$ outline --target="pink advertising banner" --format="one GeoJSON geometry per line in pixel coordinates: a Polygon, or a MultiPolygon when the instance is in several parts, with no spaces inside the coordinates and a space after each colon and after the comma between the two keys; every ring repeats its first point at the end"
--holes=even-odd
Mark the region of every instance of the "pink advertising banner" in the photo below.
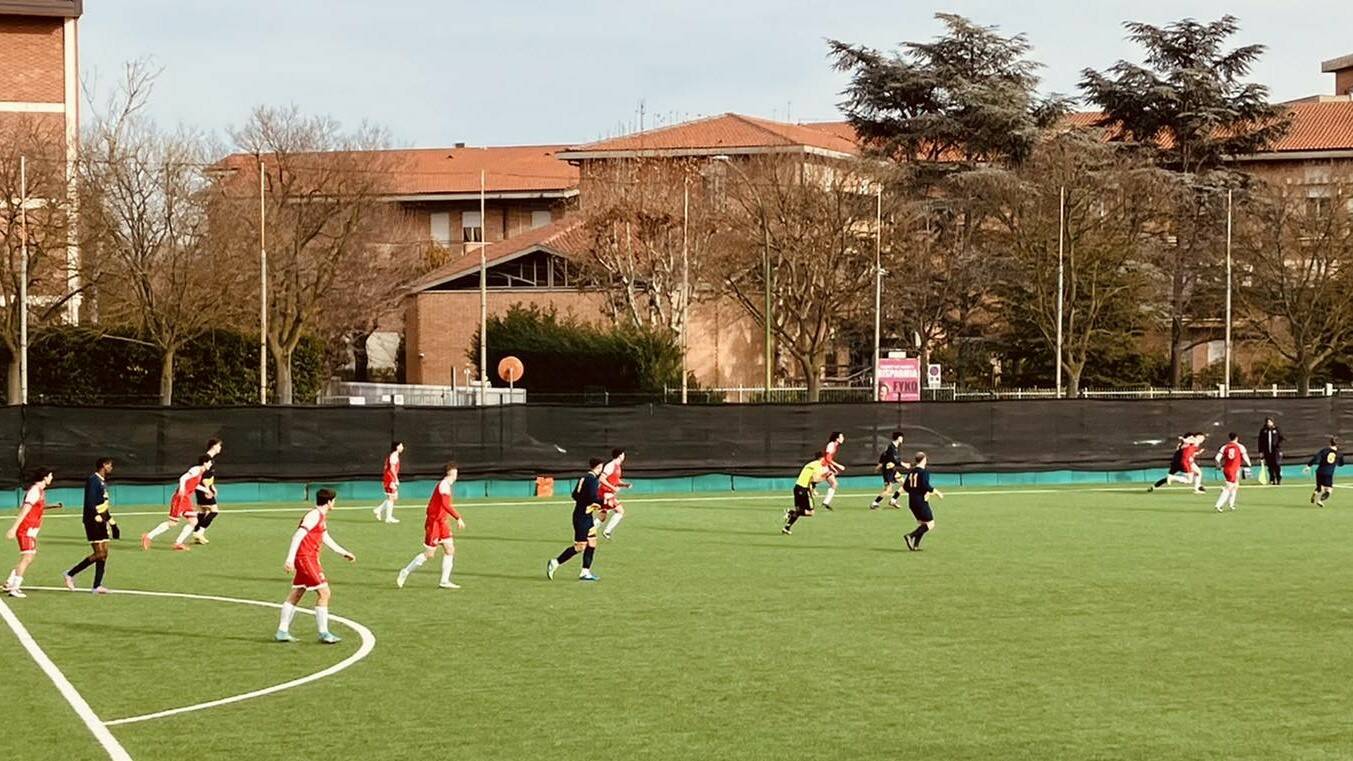
{"type": "Polygon", "coordinates": [[[881,358],[877,388],[878,400],[888,402],[910,402],[921,401],[921,368],[919,358],[881,358]]]}

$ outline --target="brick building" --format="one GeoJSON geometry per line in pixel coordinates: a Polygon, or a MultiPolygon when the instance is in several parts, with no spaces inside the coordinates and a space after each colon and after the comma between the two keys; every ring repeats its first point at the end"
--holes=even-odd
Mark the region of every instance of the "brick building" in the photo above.
{"type": "MultiPolygon", "coordinates": [[[[78,20],[82,13],[82,0],[0,0],[0,134],[9,139],[21,134],[41,134],[39,154],[29,160],[63,164],[67,181],[73,178],[79,138],[79,81],[78,20]]],[[[79,289],[79,251],[73,244],[67,248],[65,288],[79,289]]],[[[77,295],[68,301],[66,315],[70,322],[78,321],[80,300],[77,295]]]]}

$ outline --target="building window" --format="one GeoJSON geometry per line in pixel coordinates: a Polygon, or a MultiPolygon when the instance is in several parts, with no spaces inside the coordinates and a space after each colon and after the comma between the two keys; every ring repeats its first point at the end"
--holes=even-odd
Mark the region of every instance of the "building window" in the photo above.
{"type": "Polygon", "coordinates": [[[449,212],[434,212],[430,214],[430,236],[432,241],[439,245],[448,246],[452,243],[451,216],[449,212]]]}
{"type": "Polygon", "coordinates": [[[481,213],[477,211],[467,211],[462,213],[462,240],[467,243],[484,241],[481,213]]]}
{"type": "Polygon", "coordinates": [[[537,210],[532,212],[530,225],[531,229],[536,229],[547,226],[552,223],[552,212],[549,210],[537,210]]]}

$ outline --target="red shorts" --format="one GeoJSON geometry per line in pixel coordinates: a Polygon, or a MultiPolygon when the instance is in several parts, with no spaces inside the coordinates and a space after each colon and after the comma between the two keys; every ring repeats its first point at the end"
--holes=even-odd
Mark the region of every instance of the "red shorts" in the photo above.
{"type": "Polygon", "coordinates": [[[1234,472],[1223,471],[1223,476],[1226,483],[1230,485],[1235,485],[1239,483],[1240,479],[1240,471],[1238,470],[1234,472]]]}
{"type": "Polygon", "coordinates": [[[171,519],[177,519],[182,517],[195,516],[196,510],[189,495],[182,495],[176,491],[171,500],[169,515],[171,519]]]}
{"type": "Polygon", "coordinates": [[[451,539],[453,536],[450,526],[449,519],[445,518],[435,519],[425,519],[425,529],[424,546],[429,548],[439,546],[443,540],[451,539]]]}
{"type": "Polygon", "coordinates": [[[293,587],[313,590],[327,585],[327,580],[324,571],[317,558],[306,558],[298,557],[295,562],[295,574],[293,578],[293,587]]]}
{"type": "Polygon", "coordinates": [[[398,491],[398,484],[390,479],[383,479],[383,490],[388,495],[395,495],[398,491]]]}
{"type": "Polygon", "coordinates": [[[28,529],[23,529],[18,532],[16,537],[19,548],[20,554],[31,554],[37,552],[37,537],[38,531],[35,527],[28,529]]]}
{"type": "Polygon", "coordinates": [[[619,500],[617,492],[605,492],[600,496],[602,497],[601,506],[604,511],[614,510],[623,506],[619,500]]]}

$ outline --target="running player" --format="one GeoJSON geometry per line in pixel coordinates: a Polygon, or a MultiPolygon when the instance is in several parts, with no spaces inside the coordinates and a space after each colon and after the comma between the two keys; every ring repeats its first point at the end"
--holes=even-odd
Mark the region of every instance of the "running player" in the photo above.
{"type": "Polygon", "coordinates": [[[619,498],[619,491],[623,488],[629,488],[633,485],[623,480],[623,464],[626,458],[625,451],[619,447],[611,451],[611,460],[604,465],[601,475],[600,490],[602,508],[598,515],[598,520],[603,524],[602,535],[608,541],[613,538],[613,533],[624,516],[624,507],[619,498]]]}
{"type": "Polygon", "coordinates": [[[328,605],[331,599],[331,592],[320,561],[322,546],[327,546],[350,562],[355,562],[355,556],[336,542],[327,531],[326,518],[333,506],[336,498],[335,492],[327,488],[318,490],[316,497],[316,507],[306,513],[293,535],[284,567],[286,572],[293,575],[292,589],[281,608],[279,628],[275,634],[275,640],[281,642],[294,642],[289,629],[298,605],[307,591],[315,591],[317,598],[314,609],[319,641],[324,644],[336,644],[342,640],[329,631],[328,605]]]}
{"type": "Polygon", "coordinates": [[[837,475],[845,470],[845,466],[835,461],[840,447],[845,441],[845,435],[840,432],[832,432],[820,457],[827,468],[825,477],[828,487],[826,494],[822,502],[822,506],[829,511],[833,509],[831,503],[838,487],[837,475]]]}
{"type": "Polygon", "coordinates": [[[547,562],[547,578],[552,580],[559,567],[581,552],[583,557],[579,581],[594,582],[600,579],[590,571],[597,543],[595,514],[601,509],[600,478],[605,461],[600,458],[592,458],[589,462],[589,470],[576,483],[571,495],[575,503],[572,514],[573,534],[573,543],[558,555],[547,562]]]}
{"type": "MultiPolygon", "coordinates": [[[[53,470],[41,467],[35,471],[14,524],[6,533],[6,539],[17,540],[20,555],[16,565],[0,589],[14,598],[26,598],[21,588],[25,573],[34,560],[37,552],[37,538],[42,525],[44,512],[47,507],[45,494],[53,479],[53,470]]],[[[50,506],[56,510],[62,507],[61,502],[50,506]]]]}
{"type": "Polygon", "coordinates": [[[215,481],[216,477],[215,463],[222,449],[221,439],[212,438],[207,441],[206,455],[211,458],[211,463],[194,491],[194,496],[198,510],[198,518],[197,529],[191,534],[195,543],[204,545],[209,543],[205,533],[219,514],[218,497],[215,481]]]}
{"type": "Polygon", "coordinates": [[[900,450],[905,437],[901,431],[894,431],[887,447],[880,454],[877,468],[881,473],[883,481],[883,487],[873,501],[870,510],[878,510],[884,498],[891,494],[889,505],[891,509],[899,509],[898,499],[901,493],[901,483],[908,465],[902,462],[900,450]]]}
{"type": "Polygon", "coordinates": [[[1203,484],[1203,472],[1196,459],[1204,452],[1202,445],[1206,438],[1206,434],[1199,432],[1189,434],[1182,453],[1182,461],[1187,473],[1191,476],[1195,493],[1205,493],[1205,488],[1203,484]]]}
{"type": "Polygon", "coordinates": [[[1235,511],[1239,484],[1243,474],[1252,466],[1245,446],[1239,442],[1239,434],[1233,432],[1228,435],[1228,442],[1220,448],[1215,458],[1218,466],[1222,471],[1224,484],[1220,495],[1214,506],[1219,513],[1228,503],[1230,510],[1235,511]]]}
{"type": "Polygon", "coordinates": [[[113,461],[110,457],[97,459],[95,472],[87,479],[84,492],[82,521],[85,533],[92,550],[91,554],[63,574],[63,581],[68,590],[76,591],[74,578],[92,564],[96,569],[91,591],[95,594],[106,594],[110,591],[103,584],[108,554],[108,544],[110,539],[120,539],[120,531],[111,513],[106,481],[113,470],[113,461]]]}
{"type": "Polygon", "coordinates": [[[389,524],[399,523],[398,519],[394,518],[393,513],[398,496],[401,456],[404,450],[404,444],[400,441],[394,441],[391,445],[391,450],[384,462],[382,480],[385,497],[384,501],[374,509],[375,518],[389,524]]]}
{"type": "Polygon", "coordinates": [[[188,551],[187,540],[197,527],[197,513],[192,501],[194,492],[212,466],[212,461],[209,455],[203,454],[198,459],[198,464],[190,468],[179,478],[177,487],[170,500],[169,518],[141,537],[141,547],[144,551],[149,549],[154,539],[178,524],[181,518],[186,522],[171,549],[177,551],[188,551]]]}
{"type": "Polygon", "coordinates": [[[1309,473],[1312,466],[1316,467],[1316,485],[1309,501],[1319,507],[1324,507],[1332,493],[1334,476],[1337,468],[1345,464],[1344,454],[1339,451],[1339,443],[1337,437],[1330,436],[1328,446],[1317,452],[1303,469],[1303,473],[1309,473]]]}
{"type": "Polygon", "coordinates": [[[815,485],[829,478],[830,470],[823,452],[817,452],[815,458],[802,467],[793,487],[793,506],[785,511],[785,523],[782,529],[782,534],[791,535],[794,523],[800,518],[814,516],[815,485]]]}
{"type": "Polygon", "coordinates": [[[439,546],[443,551],[440,588],[459,590],[460,586],[451,581],[455,550],[453,536],[449,522],[450,517],[455,519],[457,530],[464,531],[465,523],[453,504],[454,485],[458,476],[457,463],[451,462],[444,467],[444,476],[434,489],[427,506],[425,524],[424,550],[418,554],[398,574],[396,584],[397,588],[403,588],[408,576],[434,557],[439,546]]]}
{"type": "Polygon", "coordinates": [[[915,455],[913,464],[903,483],[903,487],[908,495],[910,509],[919,524],[914,531],[903,537],[909,551],[921,551],[920,544],[925,534],[934,528],[935,523],[932,510],[928,500],[930,493],[943,500],[943,493],[933,488],[927,468],[928,460],[925,452],[919,452],[915,455]]]}
{"type": "Polygon", "coordinates": [[[1172,454],[1169,469],[1167,475],[1157,480],[1153,485],[1148,487],[1148,492],[1164,487],[1170,483],[1192,484],[1192,475],[1185,466],[1183,458],[1185,446],[1191,434],[1186,434],[1177,437],[1176,448],[1172,454]]]}

